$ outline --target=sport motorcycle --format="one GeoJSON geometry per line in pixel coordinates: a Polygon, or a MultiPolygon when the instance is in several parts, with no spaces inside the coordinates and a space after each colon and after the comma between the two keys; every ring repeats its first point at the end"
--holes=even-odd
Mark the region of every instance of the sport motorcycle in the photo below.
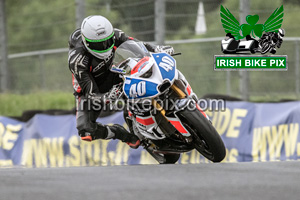
{"type": "Polygon", "coordinates": [[[193,93],[189,84],[176,68],[176,61],[173,56],[163,52],[157,53],[149,52],[142,42],[138,42],[131,40],[123,43],[118,47],[115,53],[114,63],[110,69],[113,73],[118,73],[123,80],[123,84],[121,85],[122,93],[120,98],[125,99],[126,108],[124,112],[125,120],[131,132],[138,136],[144,149],[148,152],[161,164],[172,163],[176,163],[180,157],[180,154],[195,149],[206,158],[213,162],[219,162],[223,160],[226,153],[224,143],[206,114],[197,103],[198,99],[193,93]]]}

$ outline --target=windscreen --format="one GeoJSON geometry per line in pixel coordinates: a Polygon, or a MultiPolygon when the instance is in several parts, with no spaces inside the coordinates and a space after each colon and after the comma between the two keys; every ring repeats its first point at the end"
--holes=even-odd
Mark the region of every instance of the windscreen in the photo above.
{"type": "Polygon", "coordinates": [[[142,42],[138,42],[131,40],[130,40],[121,44],[117,49],[115,53],[114,64],[114,65],[118,66],[120,63],[129,58],[138,59],[138,60],[146,56],[150,56],[150,54],[142,42]]]}

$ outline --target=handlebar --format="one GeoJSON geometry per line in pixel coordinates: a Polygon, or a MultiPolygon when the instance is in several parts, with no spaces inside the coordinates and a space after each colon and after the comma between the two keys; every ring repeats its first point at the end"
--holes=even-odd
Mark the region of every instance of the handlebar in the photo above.
{"type": "Polygon", "coordinates": [[[175,53],[170,56],[174,56],[181,55],[180,51],[179,53],[175,53]]]}

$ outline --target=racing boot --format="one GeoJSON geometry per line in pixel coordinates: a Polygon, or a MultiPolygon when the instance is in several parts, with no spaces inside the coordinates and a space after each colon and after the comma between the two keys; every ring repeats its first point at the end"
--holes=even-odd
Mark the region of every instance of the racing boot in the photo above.
{"type": "Polygon", "coordinates": [[[138,148],[140,144],[140,140],[139,139],[136,135],[132,134],[129,132],[122,126],[118,124],[115,124],[111,126],[107,126],[108,130],[108,137],[110,137],[113,139],[118,139],[122,141],[122,142],[126,142],[131,148],[136,149],[138,148]]]}
{"type": "Polygon", "coordinates": [[[82,140],[90,142],[94,140],[101,139],[106,139],[108,136],[108,129],[103,125],[99,123],[90,123],[88,127],[83,128],[85,129],[79,130],[79,136],[80,136],[82,140]]]}
{"type": "Polygon", "coordinates": [[[90,142],[94,140],[101,139],[118,139],[122,141],[122,142],[126,142],[130,147],[135,149],[139,147],[140,143],[140,142],[139,138],[135,135],[128,132],[123,126],[116,124],[111,126],[103,125],[99,123],[94,123],[92,128],[87,129],[79,131],[79,134],[82,140],[84,140],[90,142]]]}

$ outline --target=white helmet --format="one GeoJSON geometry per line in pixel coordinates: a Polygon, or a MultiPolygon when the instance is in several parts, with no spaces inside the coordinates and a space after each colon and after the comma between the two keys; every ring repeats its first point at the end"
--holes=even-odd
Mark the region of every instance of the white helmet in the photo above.
{"type": "Polygon", "coordinates": [[[278,30],[278,34],[281,39],[285,36],[285,30],[281,28],[279,29],[278,30]]]}
{"type": "Polygon", "coordinates": [[[94,16],[90,16],[85,18],[82,23],[81,25],[81,29],[82,39],[85,46],[90,53],[96,57],[101,59],[105,59],[111,55],[112,51],[113,46],[114,48],[114,32],[112,24],[105,17],[96,15],[94,16]]]}

